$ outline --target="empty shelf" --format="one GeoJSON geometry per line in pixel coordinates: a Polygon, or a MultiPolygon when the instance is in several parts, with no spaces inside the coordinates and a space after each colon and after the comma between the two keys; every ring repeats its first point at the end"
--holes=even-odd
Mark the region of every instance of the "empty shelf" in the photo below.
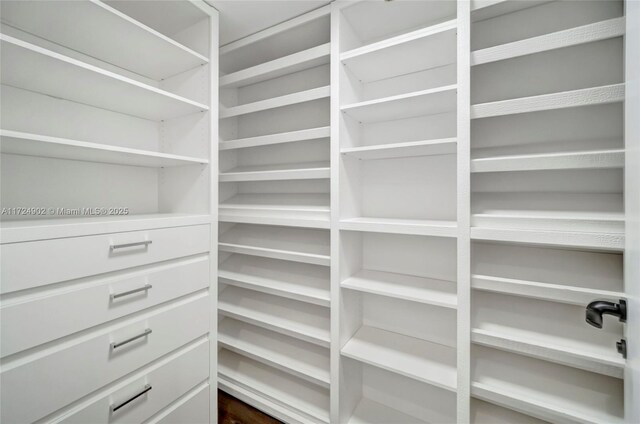
{"type": "Polygon", "coordinates": [[[456,349],[450,347],[403,335],[363,325],[356,333],[344,346],[341,351],[341,355],[426,383],[451,391],[456,391],[456,349]]]}
{"type": "Polygon", "coordinates": [[[340,220],[340,230],[363,231],[402,234],[410,234],[443,237],[457,237],[457,221],[435,220],[390,219],[384,218],[359,217],[340,220]]]}
{"type": "Polygon", "coordinates": [[[516,114],[585,106],[621,102],[624,100],[624,84],[616,84],[612,85],[561,92],[528,97],[471,105],[471,119],[487,118],[492,117],[516,114]]]}
{"type": "Polygon", "coordinates": [[[355,157],[362,160],[371,160],[391,158],[413,157],[420,156],[452,154],[457,152],[457,138],[442,139],[397,143],[346,148],[341,149],[342,154],[355,157]]]}
{"type": "Polygon", "coordinates": [[[330,50],[330,43],[321,45],[277,59],[220,77],[220,87],[223,88],[244,86],[275,78],[292,73],[329,63],[330,50]]]}
{"type": "Polygon", "coordinates": [[[222,380],[220,385],[224,388],[226,382],[237,385],[255,395],[266,398],[281,407],[293,409],[298,413],[306,417],[306,421],[329,423],[329,394],[327,390],[295,377],[276,369],[237,354],[228,350],[219,351],[218,374],[222,380]]]}
{"type": "Polygon", "coordinates": [[[218,332],[218,342],[222,347],[240,354],[321,386],[328,388],[330,383],[329,366],[329,351],[323,348],[254,326],[242,323],[226,317],[220,322],[218,332]]]}
{"type": "Polygon", "coordinates": [[[219,146],[220,150],[228,150],[285,143],[293,142],[326,138],[330,138],[330,127],[320,127],[316,128],[272,134],[268,135],[244,138],[224,141],[220,141],[219,146]]]}
{"type": "Polygon", "coordinates": [[[558,284],[553,284],[534,281],[528,281],[516,279],[474,274],[471,279],[471,284],[474,289],[492,292],[508,294],[570,304],[583,306],[597,298],[602,298],[616,301],[624,296],[623,293],[605,290],[601,290],[558,284]]]}
{"type": "Polygon", "coordinates": [[[230,286],[224,289],[219,296],[218,311],[223,315],[283,334],[325,347],[329,347],[330,342],[329,325],[329,310],[323,307],[297,302],[258,292],[230,286]]]}
{"type": "Polygon", "coordinates": [[[624,251],[624,234],[614,234],[565,231],[557,230],[552,231],[509,229],[479,228],[471,228],[471,238],[479,240],[501,241],[539,245],[559,246],[579,248],[587,248],[605,251],[624,251]]]}
{"type": "Polygon", "coordinates": [[[241,224],[237,225],[223,233],[219,237],[219,251],[244,254],[326,266],[330,265],[330,257],[329,234],[326,230],[308,229],[302,229],[283,227],[241,224]]]}
{"type": "Polygon", "coordinates": [[[91,57],[99,58],[106,62],[158,81],[207,63],[207,58],[139,22],[98,0],[82,2],[7,2],[2,4],[3,21],[22,30],[67,47],[91,57]]]}
{"type": "Polygon", "coordinates": [[[2,84],[20,88],[109,110],[157,121],[209,110],[208,106],[99,68],[6,35],[0,35],[2,51],[2,84]]]}
{"type": "Polygon", "coordinates": [[[341,111],[362,123],[389,121],[425,115],[429,115],[447,112],[453,112],[456,108],[456,84],[442,87],[404,94],[342,106],[341,111]]]}
{"type": "Polygon", "coordinates": [[[75,217],[63,218],[16,220],[1,221],[0,226],[0,239],[2,243],[11,243],[56,238],[73,237],[97,234],[144,230],[150,229],[205,224],[211,223],[211,216],[203,214],[155,213],[157,214],[141,214],[121,216],[110,215],[79,218],[75,217]]]}
{"type": "Polygon", "coordinates": [[[312,179],[326,179],[330,177],[330,168],[328,162],[315,162],[311,163],[299,163],[278,165],[248,166],[235,168],[219,174],[219,182],[261,181],[277,180],[312,179]]]}
{"type": "Polygon", "coordinates": [[[471,66],[478,65],[519,57],[526,55],[608,39],[624,35],[625,29],[624,18],[620,17],[604,21],[556,32],[526,39],[484,49],[475,51],[471,53],[471,66]]]}
{"type": "Polygon", "coordinates": [[[516,12],[525,9],[537,6],[554,0],[473,0],[471,3],[471,21],[476,22],[493,18],[503,15],[516,12]]]}
{"type": "Polygon", "coordinates": [[[243,194],[235,196],[219,205],[219,220],[224,222],[248,223],[313,228],[329,228],[330,208],[328,195],[298,194],[285,195],[269,194],[262,195],[258,194],[243,194]]]}
{"type": "Polygon", "coordinates": [[[330,303],[329,285],[329,270],[325,267],[299,263],[291,263],[279,260],[249,256],[233,255],[220,264],[218,274],[219,282],[252,290],[322,306],[328,307],[330,303]]]}
{"type": "Polygon", "coordinates": [[[565,338],[554,337],[547,334],[506,327],[502,330],[473,328],[471,338],[474,343],[550,361],[622,379],[624,370],[625,360],[614,350],[614,346],[605,349],[565,338]]]}
{"type": "Polygon", "coordinates": [[[331,91],[330,86],[326,86],[272,98],[255,102],[226,108],[220,107],[220,117],[221,119],[234,117],[268,110],[297,104],[329,97],[331,91]]]}
{"type": "Polygon", "coordinates": [[[624,165],[624,150],[604,150],[600,151],[591,151],[543,154],[520,155],[473,159],[471,162],[471,172],[477,173],[482,172],[536,171],[541,170],[568,169],[591,169],[622,168],[624,165]]]}
{"type": "Polygon", "coordinates": [[[493,211],[486,213],[472,213],[471,222],[472,226],[481,228],[537,230],[564,231],[571,231],[593,233],[624,233],[624,213],[589,213],[557,211],[527,211],[512,210],[508,211],[493,211]]]}
{"type": "Polygon", "coordinates": [[[362,398],[356,407],[347,424],[427,424],[426,422],[384,405],[366,398],[362,398]]]}
{"type": "Polygon", "coordinates": [[[180,166],[192,164],[207,164],[209,159],[183,156],[129,148],[102,144],[20,132],[8,130],[0,130],[0,146],[2,153],[63,159],[114,164],[149,167],[163,167],[180,166]]]}
{"type": "Polygon", "coordinates": [[[455,19],[438,24],[351,50],[341,54],[340,59],[353,73],[362,82],[371,82],[455,63],[456,59],[456,32],[457,22],[455,19]]]}
{"type": "Polygon", "coordinates": [[[363,269],[342,282],[341,286],[348,289],[407,300],[443,307],[450,308],[457,308],[456,286],[454,282],[427,278],[401,274],[363,269]]]}

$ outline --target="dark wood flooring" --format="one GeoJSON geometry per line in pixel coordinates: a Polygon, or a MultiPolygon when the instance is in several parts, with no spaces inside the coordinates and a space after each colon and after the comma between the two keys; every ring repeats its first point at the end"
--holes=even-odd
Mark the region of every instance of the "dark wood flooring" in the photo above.
{"type": "Polygon", "coordinates": [[[283,424],[282,422],[270,416],[265,414],[258,410],[221,390],[218,390],[218,424],[283,424]]]}

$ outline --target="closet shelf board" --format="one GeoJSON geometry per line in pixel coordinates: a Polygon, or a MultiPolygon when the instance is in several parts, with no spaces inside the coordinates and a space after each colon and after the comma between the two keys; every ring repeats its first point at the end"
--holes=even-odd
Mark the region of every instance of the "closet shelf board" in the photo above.
{"type": "Polygon", "coordinates": [[[219,150],[230,150],[269,145],[319,139],[329,138],[330,134],[330,127],[319,127],[314,128],[267,135],[220,141],[219,146],[219,150]]]}
{"type": "Polygon", "coordinates": [[[261,181],[316,179],[326,179],[330,177],[330,170],[328,162],[314,162],[312,163],[299,163],[282,165],[256,166],[239,167],[224,172],[219,175],[219,182],[261,181]]]}
{"type": "Polygon", "coordinates": [[[290,94],[250,103],[226,108],[221,107],[220,112],[220,118],[224,119],[278,108],[330,97],[330,86],[324,86],[290,94]]]}
{"type": "Polygon", "coordinates": [[[453,154],[457,152],[457,138],[440,139],[416,141],[366,146],[343,148],[341,150],[341,154],[357,158],[361,160],[372,160],[394,158],[412,157],[423,156],[453,154]]]}
{"type": "Polygon", "coordinates": [[[356,218],[349,218],[340,220],[340,229],[343,230],[373,232],[377,232],[399,234],[410,234],[443,237],[457,237],[457,225],[456,221],[437,220],[422,220],[400,219],[361,217],[356,218]]]}
{"type": "Polygon", "coordinates": [[[348,424],[388,424],[392,423],[401,424],[428,424],[428,423],[406,414],[400,411],[366,398],[362,398],[359,402],[348,422],[348,424]]]}
{"type": "Polygon", "coordinates": [[[603,169],[622,168],[624,165],[624,150],[620,149],[608,150],[576,152],[563,153],[539,154],[506,156],[474,159],[471,162],[471,172],[477,173],[486,172],[536,171],[541,170],[576,169],[603,169]]]}

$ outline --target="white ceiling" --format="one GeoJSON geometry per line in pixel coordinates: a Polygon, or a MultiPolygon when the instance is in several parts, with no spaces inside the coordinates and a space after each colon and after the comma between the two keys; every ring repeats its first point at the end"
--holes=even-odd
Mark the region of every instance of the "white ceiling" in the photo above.
{"type": "Polygon", "coordinates": [[[224,45],[300,15],[329,3],[331,0],[208,0],[220,13],[220,45],[224,45]]]}

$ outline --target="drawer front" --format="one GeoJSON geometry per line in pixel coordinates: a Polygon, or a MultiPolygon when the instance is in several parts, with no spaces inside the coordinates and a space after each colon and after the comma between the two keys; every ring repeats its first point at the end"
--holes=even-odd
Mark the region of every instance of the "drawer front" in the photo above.
{"type": "Polygon", "coordinates": [[[159,367],[148,372],[141,376],[137,376],[107,393],[99,400],[74,413],[54,422],[68,424],[96,424],[141,423],[179,399],[208,378],[209,362],[209,339],[203,339],[159,367]]]}
{"type": "Polygon", "coordinates": [[[4,364],[0,378],[0,421],[6,424],[33,422],[84,396],[207,333],[211,306],[208,292],[204,291],[129,320],[61,344],[29,357],[19,358],[4,364]]]}
{"type": "MultiPolygon", "coordinates": [[[[209,418],[209,412],[210,406],[209,401],[210,397],[210,385],[206,386],[198,390],[181,400],[169,411],[149,420],[144,424],[206,424],[210,423],[209,418]]],[[[214,397],[211,401],[215,401],[214,397]]]]}
{"type": "Polygon", "coordinates": [[[210,251],[210,238],[209,225],[189,226],[89,236],[7,244],[1,246],[0,292],[6,293],[103,273],[206,252],[210,251]]]}
{"type": "Polygon", "coordinates": [[[26,301],[20,300],[5,302],[0,308],[0,326],[2,337],[0,348],[1,356],[4,357],[117,318],[125,316],[207,287],[209,282],[209,261],[207,256],[201,256],[151,266],[139,271],[129,272],[106,278],[97,278],[70,288],[66,287],[26,301]]]}

